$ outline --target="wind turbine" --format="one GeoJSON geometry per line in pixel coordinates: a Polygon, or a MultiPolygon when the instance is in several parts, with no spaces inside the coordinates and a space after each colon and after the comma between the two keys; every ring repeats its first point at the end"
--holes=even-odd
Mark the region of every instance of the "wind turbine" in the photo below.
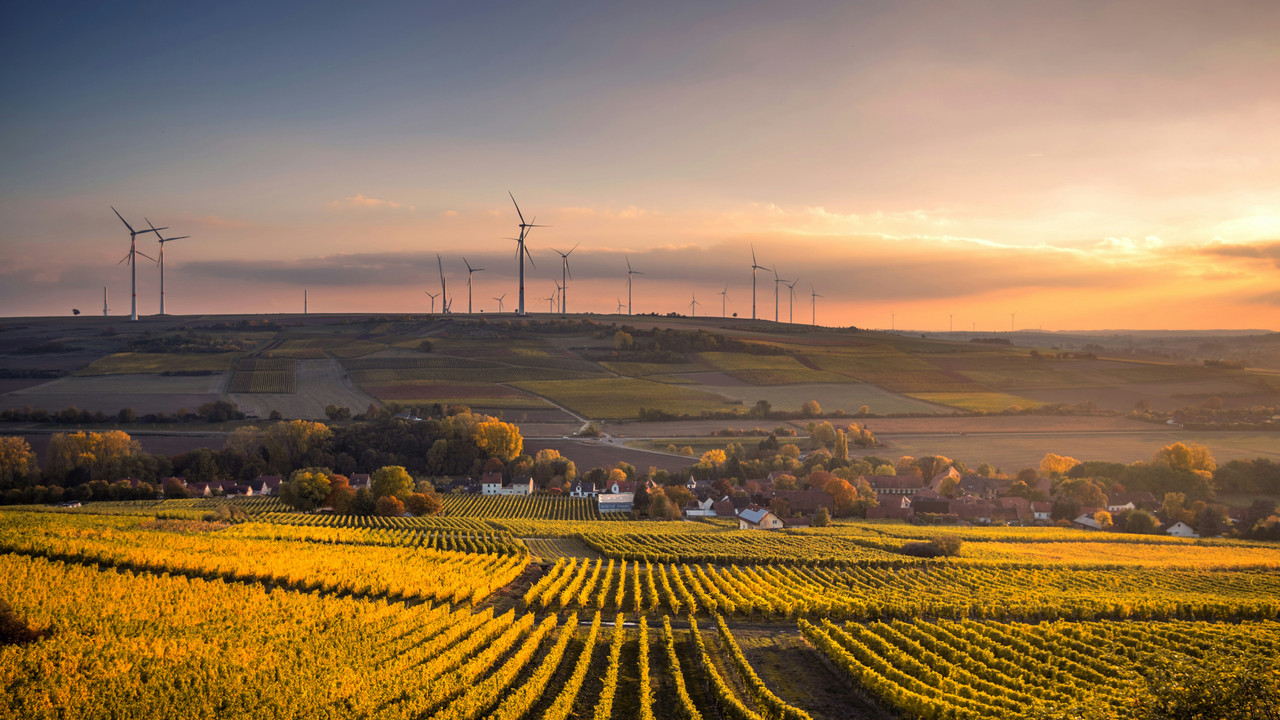
{"type": "Polygon", "coordinates": [[[561,297],[560,304],[560,309],[562,314],[566,313],[567,297],[567,278],[571,278],[572,276],[568,263],[568,258],[576,249],[580,244],[579,242],[567,253],[552,249],[562,257],[562,280],[560,286],[560,293],[561,297]]]}
{"type": "Polygon", "coordinates": [[[753,265],[751,266],[752,272],[752,291],[753,295],[752,306],[752,319],[755,320],[757,315],[756,310],[756,270],[762,269],[770,272],[770,268],[758,265],[754,251],[754,248],[752,244],[751,248],[753,265]]]}
{"type": "Polygon", "coordinates": [[[775,276],[775,322],[779,322],[779,286],[786,283],[787,281],[780,278],[775,267],[772,271],[775,276]]]}
{"type": "Polygon", "coordinates": [[[812,284],[811,285],[811,293],[812,315],[811,323],[816,326],[816,299],[823,296],[817,293],[812,284]]]}
{"type": "Polygon", "coordinates": [[[790,299],[789,302],[789,324],[794,324],[794,302],[795,296],[794,287],[798,282],[798,278],[788,283],[790,299]]]}
{"type": "Polygon", "coordinates": [[[501,296],[492,298],[499,303],[499,313],[503,312],[503,302],[505,297],[505,293],[501,296]]]}
{"type": "Polygon", "coordinates": [[[549,304],[549,314],[554,313],[554,310],[556,298],[554,294],[542,299],[547,300],[549,304]]]}
{"type": "Polygon", "coordinates": [[[434,308],[435,300],[441,293],[437,293],[433,294],[428,291],[423,292],[428,295],[431,299],[431,312],[433,315],[435,311],[434,308]]]}
{"type": "Polygon", "coordinates": [[[563,314],[563,303],[561,299],[563,296],[564,287],[553,279],[553,282],[556,286],[556,306],[558,307],[560,314],[563,314]]]}
{"type": "Polygon", "coordinates": [[[534,227],[547,227],[526,222],[518,205],[514,198],[513,194],[508,191],[520,219],[520,234],[518,240],[517,256],[519,268],[519,300],[518,315],[525,315],[524,261],[527,256],[531,267],[537,267],[525,244],[525,241],[529,230],[534,227]]]}
{"type": "Polygon", "coordinates": [[[626,258],[628,268],[627,279],[628,300],[627,305],[628,315],[632,315],[632,275],[645,273],[633,270],[629,262],[629,257],[626,258]]]}
{"type": "Polygon", "coordinates": [[[483,271],[485,268],[472,268],[464,257],[464,265],[466,265],[468,272],[468,314],[472,314],[472,276],[474,272],[483,271]]]}
{"type": "Polygon", "coordinates": [[[447,289],[445,277],[443,271],[442,260],[440,254],[437,253],[438,268],[441,284],[442,312],[449,313],[449,299],[447,293],[447,289]]]}
{"type": "Polygon", "coordinates": [[[156,233],[160,247],[159,257],[160,277],[160,314],[165,315],[164,292],[164,244],[171,241],[179,239],[186,239],[191,236],[181,236],[168,238],[164,238],[147,218],[145,218],[152,231],[156,233]]]}
{"type": "Polygon", "coordinates": [[[619,297],[617,303],[617,308],[615,312],[616,314],[620,314],[623,307],[623,304],[619,297]]]}
{"type": "Polygon", "coordinates": [[[693,292],[691,297],[692,297],[690,305],[691,311],[691,317],[696,317],[696,307],[701,304],[696,299],[696,292],[693,292]]]}
{"type": "Polygon", "coordinates": [[[727,317],[726,311],[727,295],[727,289],[728,285],[726,283],[724,290],[718,293],[722,295],[722,317],[727,317]]]}
{"type": "Polygon", "coordinates": [[[168,229],[167,227],[157,228],[152,227],[142,231],[135,231],[112,205],[113,211],[130,232],[131,238],[131,245],[129,253],[117,265],[129,261],[131,269],[131,285],[132,295],[130,320],[134,321],[138,319],[136,303],[136,254],[156,262],[154,259],[136,250],[136,235],[154,232],[159,235],[158,231],[168,229]]]}

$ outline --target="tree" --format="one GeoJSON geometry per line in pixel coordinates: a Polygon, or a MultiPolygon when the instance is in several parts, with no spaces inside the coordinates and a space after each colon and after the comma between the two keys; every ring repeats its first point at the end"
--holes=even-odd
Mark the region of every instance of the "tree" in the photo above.
{"type": "Polygon", "coordinates": [[[650,518],[656,520],[674,520],[681,518],[681,508],[674,503],[664,493],[656,493],[650,497],[647,510],[650,518]]]}
{"type": "Polygon", "coordinates": [[[356,515],[372,515],[376,510],[376,499],[368,488],[360,488],[355,494],[352,500],[351,507],[351,512],[356,515]]]}
{"type": "Polygon", "coordinates": [[[381,516],[390,517],[397,517],[402,516],[405,512],[405,506],[398,498],[392,495],[378,497],[376,501],[376,513],[381,516]]]}
{"type": "Polygon", "coordinates": [[[713,477],[718,477],[719,468],[723,466],[727,461],[726,452],[720,449],[712,449],[703,453],[700,459],[699,464],[709,468],[713,477]]]}
{"type": "Polygon", "coordinates": [[[128,460],[142,453],[140,444],[123,431],[91,432],[87,433],[82,431],[73,433],[58,433],[53,436],[46,454],[45,475],[47,479],[61,481],[74,471],[82,469],[89,479],[114,480],[124,476],[123,468],[128,460]]]}
{"type": "Polygon", "coordinates": [[[495,457],[507,462],[521,455],[523,448],[523,438],[517,426],[513,424],[494,420],[480,422],[476,425],[473,434],[473,440],[475,444],[482,452],[490,457],[495,457]]]}
{"type": "Polygon", "coordinates": [[[949,498],[954,498],[959,490],[959,481],[954,477],[948,476],[942,480],[938,487],[939,494],[949,498]]]}
{"type": "Polygon", "coordinates": [[[919,469],[923,477],[927,480],[934,478],[940,473],[944,472],[954,464],[953,460],[944,456],[927,456],[919,458],[915,464],[919,469]]]}
{"type": "Polygon", "coordinates": [[[812,518],[811,525],[814,527],[825,527],[830,525],[831,521],[830,513],[826,507],[820,507],[812,518]]]}
{"type": "Polygon", "coordinates": [[[848,439],[844,430],[837,430],[835,443],[832,448],[832,457],[835,462],[842,465],[849,462],[848,439]]]}
{"type": "Polygon", "coordinates": [[[1094,513],[1093,518],[1095,522],[1097,522],[1100,527],[1105,528],[1111,527],[1113,523],[1112,516],[1109,511],[1103,510],[1099,510],[1094,513]]]}
{"type": "Polygon", "coordinates": [[[413,479],[403,466],[385,466],[375,471],[371,476],[370,488],[375,498],[391,497],[404,498],[413,492],[414,488],[413,479]]]}
{"type": "Polygon", "coordinates": [[[833,476],[823,485],[823,491],[832,496],[836,516],[845,517],[860,513],[865,514],[867,508],[877,506],[875,494],[865,480],[858,479],[856,486],[841,478],[833,476]]]}
{"type": "Polygon", "coordinates": [[[892,465],[885,463],[874,468],[873,474],[879,476],[896,476],[897,472],[896,468],[892,465]]]}
{"type": "Polygon", "coordinates": [[[1201,537],[1216,537],[1220,535],[1226,530],[1228,523],[1226,508],[1221,505],[1207,505],[1198,511],[1195,516],[1194,526],[1201,537]]]}
{"type": "Polygon", "coordinates": [[[1172,492],[1168,492],[1164,494],[1161,507],[1161,515],[1170,523],[1175,522],[1180,519],[1183,510],[1186,504],[1186,496],[1184,493],[1172,492]]]}
{"type": "Polygon", "coordinates": [[[175,478],[170,478],[165,480],[162,487],[164,495],[166,499],[181,499],[189,497],[188,491],[181,481],[175,478]]]}
{"type": "Polygon", "coordinates": [[[1148,511],[1143,509],[1139,509],[1128,513],[1125,522],[1124,528],[1126,532],[1138,534],[1153,534],[1159,529],[1159,521],[1148,511]]]}
{"type": "Polygon", "coordinates": [[[2,436],[0,440],[0,489],[11,487],[20,484],[29,475],[34,472],[36,465],[36,457],[29,444],[22,436],[2,436]]]}
{"type": "Polygon", "coordinates": [[[290,476],[289,480],[281,484],[280,495],[283,502],[299,510],[306,511],[314,509],[320,506],[330,494],[332,484],[330,478],[331,472],[325,468],[312,467],[294,471],[290,476]]]}
{"type": "Polygon", "coordinates": [[[694,499],[694,495],[685,487],[681,485],[674,485],[663,488],[663,492],[677,509],[681,509],[694,499]]]}
{"type": "Polygon", "coordinates": [[[1052,477],[1059,477],[1064,475],[1074,467],[1080,464],[1080,460],[1067,456],[1063,456],[1052,453],[1048,453],[1042,459],[1040,463],[1040,472],[1045,475],[1052,477]]]}
{"type": "Polygon", "coordinates": [[[837,432],[833,425],[828,421],[824,421],[817,423],[810,423],[808,430],[810,434],[811,444],[812,448],[830,448],[835,445],[837,438],[837,432]]]}
{"type": "Polygon", "coordinates": [[[820,404],[815,400],[809,400],[802,404],[801,409],[802,416],[807,417],[821,417],[822,413],[820,404]]]}
{"type": "Polygon", "coordinates": [[[405,508],[412,514],[420,517],[438,514],[443,506],[443,504],[438,494],[433,491],[429,492],[412,493],[405,502],[405,508]]]}
{"type": "Polygon", "coordinates": [[[1193,443],[1189,444],[1178,442],[1165,447],[1157,451],[1152,461],[1152,465],[1167,467],[1174,470],[1204,471],[1213,472],[1217,466],[1207,447],[1193,443]]]}
{"type": "MultiPolygon", "coordinates": [[[[636,489],[633,499],[633,510],[636,515],[648,513],[652,497],[646,485],[642,485],[636,489]]],[[[659,493],[657,494],[665,499],[665,494],[659,493]]],[[[615,469],[615,472],[620,472],[615,469]]]]}

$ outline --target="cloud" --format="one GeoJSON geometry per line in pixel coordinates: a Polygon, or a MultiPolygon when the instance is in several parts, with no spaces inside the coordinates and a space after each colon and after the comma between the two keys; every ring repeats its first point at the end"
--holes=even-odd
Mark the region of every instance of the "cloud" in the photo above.
{"type": "Polygon", "coordinates": [[[1213,243],[1198,250],[1201,254],[1218,257],[1269,260],[1275,267],[1280,268],[1280,240],[1261,244],[1231,244],[1213,243]]]}
{"type": "MultiPolygon", "coordinates": [[[[357,195],[347,197],[342,200],[330,201],[327,206],[334,209],[355,208],[380,208],[399,209],[405,206],[401,203],[393,201],[367,197],[362,194],[355,194],[357,195]]],[[[408,206],[411,211],[413,206],[408,206]]]]}

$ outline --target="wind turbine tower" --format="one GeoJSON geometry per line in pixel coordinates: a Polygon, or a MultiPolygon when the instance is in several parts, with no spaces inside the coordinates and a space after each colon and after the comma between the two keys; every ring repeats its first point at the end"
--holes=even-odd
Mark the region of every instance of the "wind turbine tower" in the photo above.
{"type": "Polygon", "coordinates": [[[553,250],[562,257],[562,280],[559,287],[560,297],[560,310],[561,314],[567,313],[567,279],[572,277],[568,262],[568,258],[577,248],[578,244],[577,243],[568,253],[557,250],[553,250]]]}
{"type": "Polygon", "coordinates": [[[536,267],[528,250],[525,243],[529,229],[536,227],[546,227],[526,222],[518,205],[514,198],[513,194],[508,191],[520,219],[520,234],[518,240],[517,257],[519,269],[519,299],[518,314],[522,316],[526,314],[525,306],[524,261],[527,256],[531,266],[536,267]]]}
{"type": "Polygon", "coordinates": [[[823,296],[816,293],[816,290],[811,283],[811,303],[812,313],[811,324],[816,326],[816,299],[823,296]]]}
{"type": "Polygon", "coordinates": [[[775,267],[772,271],[775,276],[775,323],[779,321],[779,309],[780,305],[779,300],[779,288],[781,284],[785,284],[787,281],[780,278],[775,267]]]}
{"type": "Polygon", "coordinates": [[[794,324],[794,302],[795,296],[794,287],[798,282],[798,278],[788,283],[787,283],[789,290],[789,324],[794,324]]]}
{"type": "Polygon", "coordinates": [[[108,298],[108,287],[104,285],[104,297],[103,314],[105,318],[109,315],[108,298]]]}
{"type": "Polygon", "coordinates": [[[468,272],[468,314],[472,314],[472,276],[474,272],[483,271],[485,268],[472,268],[464,257],[464,265],[466,265],[468,272]]]}
{"type": "Polygon", "coordinates": [[[499,303],[499,313],[503,313],[503,304],[505,297],[505,293],[501,296],[492,298],[499,303]]]}
{"type": "Polygon", "coordinates": [[[726,283],[724,290],[718,293],[722,295],[722,318],[727,316],[726,310],[727,296],[727,289],[728,285],[726,283]]]}
{"type": "Polygon", "coordinates": [[[164,249],[165,243],[179,239],[186,239],[191,236],[183,236],[164,238],[151,223],[148,218],[143,218],[146,219],[152,231],[156,233],[160,247],[159,257],[160,277],[160,314],[164,316],[165,312],[164,271],[164,249]]]}
{"type": "Polygon", "coordinates": [[[129,231],[131,238],[131,245],[129,253],[118,264],[128,261],[131,269],[131,287],[132,295],[130,320],[134,321],[138,320],[136,294],[136,255],[141,255],[154,262],[156,260],[136,250],[136,235],[154,232],[159,236],[159,230],[167,229],[167,227],[157,228],[152,227],[146,230],[136,231],[129,225],[112,205],[113,211],[129,231]]]}
{"type": "Polygon", "coordinates": [[[626,259],[628,269],[627,276],[627,282],[628,298],[627,305],[628,315],[632,315],[632,275],[641,274],[646,274],[642,272],[633,270],[629,262],[629,256],[626,259]]]}
{"type": "Polygon", "coordinates": [[[756,270],[763,270],[770,271],[770,268],[758,265],[754,251],[753,245],[751,249],[752,253],[752,292],[753,296],[752,303],[752,320],[757,319],[756,304],[756,270]]]}
{"type": "Polygon", "coordinates": [[[696,299],[696,292],[693,292],[691,297],[692,297],[690,305],[691,311],[691,317],[696,317],[696,307],[701,304],[696,299]]]}
{"type": "Polygon", "coordinates": [[[430,312],[434,315],[435,309],[434,311],[435,300],[441,293],[437,293],[433,294],[428,291],[423,292],[428,295],[431,299],[431,308],[430,312]]]}

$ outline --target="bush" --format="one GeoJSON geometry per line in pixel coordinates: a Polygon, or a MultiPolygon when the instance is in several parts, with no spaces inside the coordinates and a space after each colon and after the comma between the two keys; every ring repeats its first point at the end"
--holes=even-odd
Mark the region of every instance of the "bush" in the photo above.
{"type": "Polygon", "coordinates": [[[963,541],[959,537],[953,536],[939,536],[927,542],[913,542],[904,544],[900,551],[903,555],[925,558],[950,557],[958,555],[963,545],[963,541]]]}
{"type": "Polygon", "coordinates": [[[399,499],[393,496],[384,496],[377,499],[376,504],[376,511],[378,515],[389,517],[397,517],[402,516],[405,512],[405,506],[399,499]]]}

